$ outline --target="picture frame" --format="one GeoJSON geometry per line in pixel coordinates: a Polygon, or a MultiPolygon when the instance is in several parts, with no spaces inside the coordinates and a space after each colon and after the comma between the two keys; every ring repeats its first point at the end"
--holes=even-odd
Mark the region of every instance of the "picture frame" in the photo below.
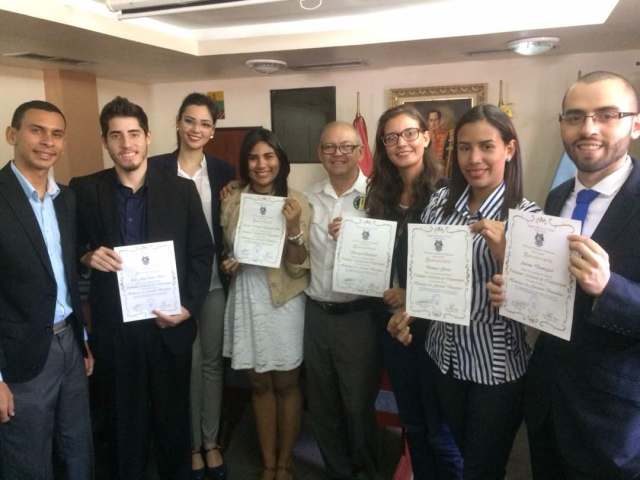
{"type": "Polygon", "coordinates": [[[430,110],[436,109],[442,113],[441,125],[443,129],[453,129],[458,119],[469,109],[479,104],[487,102],[488,83],[477,83],[475,84],[447,85],[391,89],[391,107],[406,103],[411,103],[421,112],[426,121],[430,110]]]}

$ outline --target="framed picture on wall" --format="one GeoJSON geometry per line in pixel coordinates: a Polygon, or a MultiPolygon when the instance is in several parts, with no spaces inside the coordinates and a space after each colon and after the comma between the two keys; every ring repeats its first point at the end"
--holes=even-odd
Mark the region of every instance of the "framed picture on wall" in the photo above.
{"type": "Polygon", "coordinates": [[[476,105],[486,102],[488,86],[485,82],[481,84],[451,85],[393,89],[391,89],[391,106],[407,103],[413,104],[423,115],[426,121],[429,111],[436,110],[441,113],[441,121],[440,128],[447,130],[454,128],[455,124],[464,112],[476,105]]]}

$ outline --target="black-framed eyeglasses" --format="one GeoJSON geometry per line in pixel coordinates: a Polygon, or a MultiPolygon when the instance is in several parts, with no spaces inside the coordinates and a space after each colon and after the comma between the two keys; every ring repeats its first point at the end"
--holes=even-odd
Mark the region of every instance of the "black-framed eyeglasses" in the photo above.
{"type": "Polygon", "coordinates": [[[382,141],[385,146],[392,146],[397,144],[401,136],[405,141],[410,142],[415,141],[418,137],[420,133],[420,129],[414,127],[405,129],[400,132],[393,132],[385,134],[381,137],[382,141]]]}
{"type": "Polygon", "coordinates": [[[339,144],[327,143],[320,145],[321,152],[324,154],[332,155],[339,151],[340,153],[348,155],[353,153],[361,145],[357,144],[349,144],[345,143],[339,144]]]}
{"type": "Polygon", "coordinates": [[[592,118],[593,121],[604,125],[614,123],[626,117],[638,115],[638,112],[622,112],[615,110],[606,109],[602,110],[597,110],[590,114],[579,110],[574,110],[559,114],[559,121],[568,125],[575,126],[581,125],[585,122],[586,118],[592,118]]]}

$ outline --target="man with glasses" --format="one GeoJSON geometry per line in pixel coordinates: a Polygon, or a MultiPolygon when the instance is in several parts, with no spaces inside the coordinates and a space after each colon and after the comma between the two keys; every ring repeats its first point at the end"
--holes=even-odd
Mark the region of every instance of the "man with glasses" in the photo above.
{"type": "Polygon", "coordinates": [[[374,405],[379,376],[376,334],[367,298],[332,291],[332,278],[336,245],[335,239],[343,216],[365,216],[365,196],[367,179],[359,169],[362,147],[356,130],[349,123],[335,122],[327,125],[322,132],[318,152],[319,158],[329,177],[313,186],[306,192],[313,211],[310,233],[311,280],[306,292],[308,296],[305,321],[304,352],[308,407],[315,436],[320,447],[327,470],[332,479],[376,478],[375,451],[375,414],[374,405]]]}
{"type": "MultiPolygon", "coordinates": [[[[583,220],[582,234],[569,236],[571,255],[570,270],[577,280],[571,341],[567,341],[542,333],[539,338],[529,367],[525,405],[534,479],[593,479],[624,480],[638,478],[640,468],[640,164],[628,155],[629,143],[640,136],[637,93],[625,78],[609,72],[593,72],[580,78],[565,94],[560,122],[561,135],[566,151],[578,169],[576,177],[560,185],[550,193],[545,206],[546,213],[583,220]]],[[[492,303],[499,304],[503,299],[500,278],[495,278],[490,287],[492,303]]]]}

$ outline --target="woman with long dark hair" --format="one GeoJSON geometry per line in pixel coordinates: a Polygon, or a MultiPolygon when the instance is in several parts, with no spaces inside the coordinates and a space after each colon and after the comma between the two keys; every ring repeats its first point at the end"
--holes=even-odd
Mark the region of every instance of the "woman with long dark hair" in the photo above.
{"type": "Polygon", "coordinates": [[[197,335],[193,345],[190,390],[192,446],[192,480],[203,480],[206,472],[210,480],[225,480],[226,472],[218,441],[223,387],[223,372],[222,347],[226,278],[219,270],[223,243],[220,222],[219,194],[222,187],[234,177],[234,168],[225,161],[204,153],[204,146],[214,138],[217,110],[214,102],[203,93],[191,93],[185,97],[178,111],[176,121],[177,151],[150,158],[150,166],[167,169],[179,176],[190,179],[195,183],[215,246],[214,266],[207,296],[201,312],[196,314],[197,326],[197,335]]]}
{"type": "Polygon", "coordinates": [[[306,198],[300,193],[287,187],[287,179],[290,170],[288,158],[278,139],[271,131],[260,128],[249,132],[243,142],[240,153],[239,169],[242,188],[233,189],[223,201],[221,222],[224,230],[225,248],[229,255],[223,262],[223,270],[233,276],[225,314],[224,355],[231,358],[232,369],[247,370],[252,389],[252,399],[263,462],[262,480],[288,480],[292,478],[291,464],[293,448],[299,432],[301,412],[301,395],[298,383],[299,372],[303,354],[303,338],[305,299],[303,292],[308,283],[308,243],[310,208],[306,198]],[[242,193],[248,193],[286,197],[283,209],[287,237],[280,268],[270,268],[240,264],[232,257],[234,239],[242,193]]]}
{"type": "MultiPolygon", "coordinates": [[[[434,374],[438,403],[462,453],[464,465],[463,479],[504,479],[506,465],[516,432],[522,420],[523,380],[530,352],[525,336],[524,326],[502,316],[491,306],[486,285],[492,276],[500,271],[504,259],[505,241],[505,224],[510,208],[534,212],[541,210],[533,203],[523,198],[521,153],[516,131],[509,117],[494,105],[479,105],[466,112],[457,123],[454,134],[454,146],[450,184],[434,194],[420,219],[426,224],[469,225],[473,236],[473,285],[470,326],[465,326],[433,321],[427,335],[426,348],[434,374]]],[[[390,332],[405,344],[411,341],[408,315],[394,315],[389,325],[390,332]]]]}
{"type": "MultiPolygon", "coordinates": [[[[367,212],[369,217],[397,221],[397,232],[392,269],[392,284],[384,293],[384,306],[376,311],[384,327],[393,312],[403,309],[405,301],[407,244],[406,229],[407,223],[416,222],[424,209],[437,183],[442,182],[441,175],[428,153],[429,135],[426,122],[420,113],[411,105],[405,104],[391,108],[383,113],[378,122],[374,160],[374,171],[370,179],[367,192],[367,212]]],[[[384,364],[390,378],[398,404],[400,418],[406,433],[415,478],[421,480],[433,478],[454,478],[460,469],[458,452],[448,432],[443,429],[438,419],[434,392],[428,374],[424,367],[426,354],[423,348],[428,322],[422,321],[410,326],[416,342],[406,347],[398,343],[383,329],[381,336],[384,364]]]]}

